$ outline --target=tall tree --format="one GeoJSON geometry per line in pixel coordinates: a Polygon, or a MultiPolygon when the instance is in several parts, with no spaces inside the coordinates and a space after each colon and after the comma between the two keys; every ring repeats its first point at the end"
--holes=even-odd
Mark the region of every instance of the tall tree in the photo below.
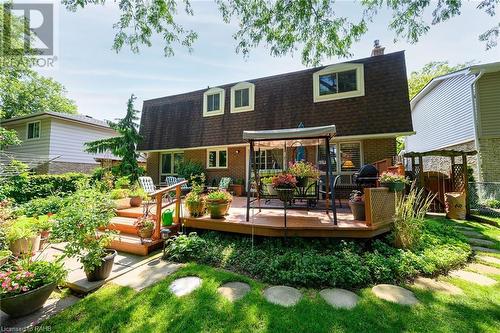
{"type": "Polygon", "coordinates": [[[437,61],[428,63],[422,68],[418,70],[411,73],[409,79],[408,78],[410,100],[412,98],[431,81],[435,77],[451,73],[470,66],[473,62],[468,62],[460,64],[454,65],[449,65],[449,61],[437,61]]]}
{"type": "Polygon", "coordinates": [[[129,176],[130,180],[135,181],[141,175],[141,169],[139,168],[137,160],[139,156],[138,152],[136,150],[137,144],[141,141],[141,137],[138,132],[138,126],[137,122],[139,118],[137,115],[139,111],[134,109],[134,102],[136,97],[132,94],[127,103],[127,111],[125,117],[116,122],[108,121],[108,125],[113,129],[119,133],[119,136],[109,138],[86,143],[85,142],[86,149],[85,150],[90,153],[99,153],[110,152],[114,155],[122,158],[121,162],[118,167],[121,175],[125,176],[129,176]]]}
{"type": "MultiPolygon", "coordinates": [[[[352,44],[357,41],[368,31],[368,27],[381,9],[386,8],[391,12],[392,18],[387,27],[395,32],[395,39],[404,39],[411,43],[415,43],[429,31],[431,27],[461,14],[462,0],[440,0],[436,1],[422,0],[360,0],[360,12],[359,18],[354,19],[338,14],[335,0],[215,0],[225,22],[235,19],[240,27],[234,36],[237,44],[236,50],[245,54],[262,43],[267,44],[272,55],[281,56],[296,51],[297,47],[302,47],[302,60],[305,65],[318,64],[323,57],[337,56],[348,57],[352,44]],[[431,21],[426,21],[425,16],[431,10],[431,21]]],[[[174,54],[174,45],[179,44],[191,50],[194,42],[198,37],[196,32],[185,28],[176,21],[177,8],[181,6],[188,15],[195,15],[189,0],[176,1],[172,0],[138,1],[132,0],[115,0],[118,4],[121,12],[120,19],[114,26],[117,30],[113,47],[117,52],[124,46],[128,46],[134,52],[139,52],[140,46],[152,46],[153,33],[163,37],[164,53],[168,57],[174,54]]],[[[500,22],[478,36],[485,44],[486,50],[496,46],[500,30],[500,22]]],[[[62,0],[67,8],[73,11],[91,4],[105,4],[107,0],[62,0]]],[[[477,4],[477,10],[484,12],[491,17],[495,17],[495,10],[500,0],[480,0],[477,4]]]]}

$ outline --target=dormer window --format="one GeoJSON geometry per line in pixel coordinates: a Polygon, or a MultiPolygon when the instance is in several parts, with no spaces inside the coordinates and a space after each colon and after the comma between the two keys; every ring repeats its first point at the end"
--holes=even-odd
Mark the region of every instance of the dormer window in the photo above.
{"type": "Polygon", "coordinates": [[[254,103],[255,91],[254,84],[246,82],[242,82],[237,84],[231,88],[231,113],[245,112],[254,110],[254,103]]]}
{"type": "Polygon", "coordinates": [[[364,69],[363,64],[356,64],[342,64],[329,66],[313,74],[313,80],[314,102],[318,102],[355,97],[364,96],[364,69]]]}
{"type": "Polygon", "coordinates": [[[224,114],[224,106],[225,96],[224,89],[218,88],[211,88],[204,93],[203,114],[204,117],[211,116],[220,115],[224,114]]]}

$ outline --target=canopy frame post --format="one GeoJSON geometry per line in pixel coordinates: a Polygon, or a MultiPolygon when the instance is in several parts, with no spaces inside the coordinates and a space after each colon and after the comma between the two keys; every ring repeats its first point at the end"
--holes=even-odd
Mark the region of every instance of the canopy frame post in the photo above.
{"type": "Polygon", "coordinates": [[[329,191],[327,191],[327,198],[326,196],[327,204],[327,213],[329,210],[328,204],[330,201],[328,200],[331,200],[332,209],[334,221],[334,225],[337,225],[337,215],[335,203],[334,185],[332,179],[332,169],[330,153],[330,137],[325,137],[326,158],[327,160],[327,167],[326,184],[328,189],[329,187],[329,191]],[[328,197],[328,192],[332,194],[328,197]]]}
{"type": "MultiPolygon", "coordinates": [[[[247,223],[249,221],[250,205],[251,186],[250,179],[251,181],[252,168],[252,164],[253,166],[255,160],[254,155],[254,141],[250,139],[249,144],[249,159],[248,166],[249,170],[247,178],[247,185],[248,191],[247,189],[246,219],[247,223]]],[[[258,184],[256,190],[257,192],[257,196],[258,194],[258,184]]],[[[257,179],[256,182],[257,184],[257,179]]]]}

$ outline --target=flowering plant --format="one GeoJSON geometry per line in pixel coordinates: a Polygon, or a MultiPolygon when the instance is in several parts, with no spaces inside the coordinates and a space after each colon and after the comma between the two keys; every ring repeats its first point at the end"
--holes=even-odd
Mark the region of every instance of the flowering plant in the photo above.
{"type": "Polygon", "coordinates": [[[145,216],[143,217],[139,217],[134,223],[135,228],[138,230],[149,229],[153,229],[155,224],[153,219],[149,217],[145,216]]]}
{"type": "Polygon", "coordinates": [[[379,178],[379,182],[382,183],[394,183],[398,182],[407,183],[409,182],[407,178],[405,176],[390,172],[384,171],[380,176],[379,178]]]}
{"type": "Polygon", "coordinates": [[[363,194],[361,191],[357,190],[353,190],[350,195],[349,197],[349,201],[352,202],[362,202],[364,201],[363,194]]]}
{"type": "Polygon", "coordinates": [[[290,162],[289,165],[289,169],[288,171],[294,176],[298,177],[302,177],[319,178],[320,175],[320,171],[311,163],[302,161],[298,161],[296,162],[290,162]]]}
{"type": "Polygon", "coordinates": [[[273,188],[282,189],[293,189],[296,187],[297,181],[294,175],[290,174],[286,173],[288,174],[283,174],[276,176],[272,178],[272,182],[273,188]]]}

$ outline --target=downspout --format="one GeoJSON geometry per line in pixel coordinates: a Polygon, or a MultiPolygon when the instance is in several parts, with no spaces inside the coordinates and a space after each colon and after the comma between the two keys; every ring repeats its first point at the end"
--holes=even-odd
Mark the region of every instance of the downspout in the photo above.
{"type": "Polygon", "coordinates": [[[481,78],[485,71],[480,70],[476,78],[472,81],[471,86],[471,92],[473,112],[474,123],[475,139],[475,146],[478,153],[476,160],[477,160],[477,177],[478,181],[481,181],[481,171],[480,173],[481,165],[481,160],[479,152],[479,119],[477,111],[477,107],[476,102],[477,102],[476,93],[477,89],[476,85],[477,81],[481,78]]]}

